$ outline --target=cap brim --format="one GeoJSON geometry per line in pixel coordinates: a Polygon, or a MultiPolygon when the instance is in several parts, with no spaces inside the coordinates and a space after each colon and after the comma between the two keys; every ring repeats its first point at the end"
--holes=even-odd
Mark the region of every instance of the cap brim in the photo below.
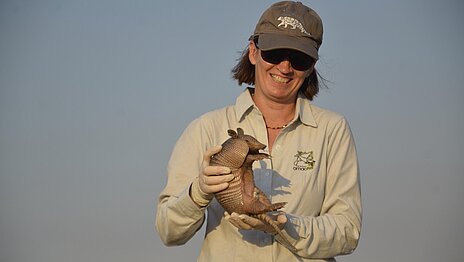
{"type": "Polygon", "coordinates": [[[267,34],[260,34],[258,40],[258,45],[260,49],[266,51],[276,49],[293,49],[304,53],[310,56],[316,60],[320,57],[318,56],[317,43],[310,38],[306,37],[297,37],[280,34],[265,33],[267,34]]]}

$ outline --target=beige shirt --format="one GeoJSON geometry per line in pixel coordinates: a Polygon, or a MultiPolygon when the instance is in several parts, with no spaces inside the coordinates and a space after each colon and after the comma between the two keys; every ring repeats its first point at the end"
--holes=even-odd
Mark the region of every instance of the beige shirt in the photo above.
{"type": "Polygon", "coordinates": [[[253,136],[263,143],[267,143],[267,133],[262,114],[254,104],[249,91],[245,90],[237,99],[236,104],[207,113],[192,122],[186,129],[174,147],[168,166],[168,183],[160,195],[156,217],[156,228],[163,242],[167,245],[181,245],[188,241],[200,228],[206,219],[206,233],[198,261],[335,261],[334,256],[351,253],[356,247],[360,236],[361,222],[361,203],[359,173],[355,146],[349,126],[345,118],[337,114],[312,105],[309,100],[300,95],[297,100],[295,117],[292,123],[282,130],[273,145],[272,158],[254,162],[253,167],[256,186],[266,193],[272,202],[288,202],[282,210],[287,214],[288,219],[283,232],[298,251],[294,254],[279,243],[279,237],[255,230],[239,230],[223,218],[224,209],[214,199],[207,208],[199,209],[189,196],[188,191],[190,185],[200,172],[203,154],[210,147],[222,144],[228,137],[227,130],[241,127],[245,133],[253,136]]]}

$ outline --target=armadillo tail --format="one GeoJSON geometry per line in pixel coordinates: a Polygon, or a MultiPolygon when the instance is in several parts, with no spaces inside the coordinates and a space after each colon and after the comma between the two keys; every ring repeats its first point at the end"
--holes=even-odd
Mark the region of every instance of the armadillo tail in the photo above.
{"type": "Polygon", "coordinates": [[[282,233],[281,229],[279,228],[277,224],[270,216],[265,213],[262,214],[257,214],[256,217],[262,221],[266,222],[268,224],[273,227],[276,232],[281,238],[281,239],[279,242],[286,247],[295,254],[297,250],[296,249],[289,241],[286,236],[282,233]]]}

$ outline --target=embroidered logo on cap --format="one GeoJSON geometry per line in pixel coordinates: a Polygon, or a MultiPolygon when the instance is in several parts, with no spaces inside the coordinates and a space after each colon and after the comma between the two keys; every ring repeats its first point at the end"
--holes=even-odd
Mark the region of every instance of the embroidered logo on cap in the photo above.
{"type": "Polygon", "coordinates": [[[284,17],[280,17],[276,20],[281,21],[278,25],[278,27],[282,27],[286,28],[291,25],[291,29],[298,29],[303,33],[309,36],[311,36],[311,34],[305,30],[305,29],[300,21],[296,19],[291,17],[286,16],[284,17]]]}
{"type": "Polygon", "coordinates": [[[297,154],[293,156],[297,158],[296,159],[294,162],[293,170],[304,171],[310,170],[314,168],[315,162],[316,162],[313,157],[313,151],[306,152],[302,151],[297,151],[297,154]]]}

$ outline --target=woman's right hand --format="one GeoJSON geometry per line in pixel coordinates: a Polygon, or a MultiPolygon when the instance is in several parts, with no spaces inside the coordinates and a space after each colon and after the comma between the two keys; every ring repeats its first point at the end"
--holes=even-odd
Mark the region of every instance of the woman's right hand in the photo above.
{"type": "Polygon", "coordinates": [[[190,196],[195,203],[200,207],[204,207],[207,206],[214,196],[214,193],[221,191],[225,189],[229,186],[229,182],[235,177],[231,174],[231,170],[227,167],[219,166],[211,166],[210,163],[211,156],[219,152],[223,148],[220,146],[216,146],[207,150],[204,155],[200,174],[199,174],[197,179],[192,183],[190,190],[190,196]]]}
{"type": "Polygon", "coordinates": [[[231,171],[228,167],[218,166],[210,166],[210,160],[213,155],[221,151],[222,146],[216,146],[207,150],[204,155],[203,160],[202,167],[202,171],[199,175],[199,184],[201,191],[207,194],[213,194],[217,192],[221,191],[227,188],[230,182],[234,177],[231,171]]]}

